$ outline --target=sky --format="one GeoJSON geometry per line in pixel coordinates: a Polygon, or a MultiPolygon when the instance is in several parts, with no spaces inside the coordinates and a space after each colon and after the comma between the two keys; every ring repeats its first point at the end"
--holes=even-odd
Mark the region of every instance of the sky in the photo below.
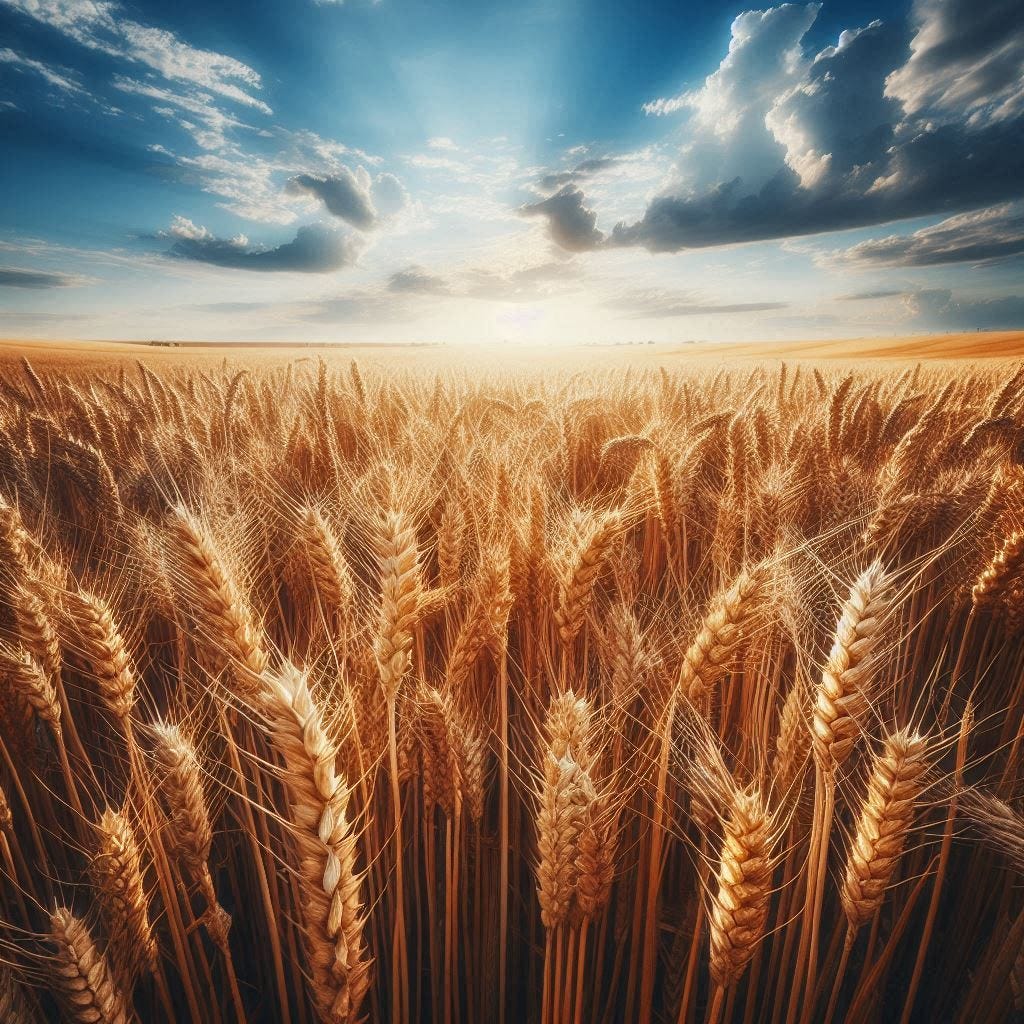
{"type": "Polygon", "coordinates": [[[543,344],[788,339],[1024,328],[1024,5],[1018,0],[830,0],[749,10],[725,2],[414,0],[175,0],[0,0],[0,336],[34,338],[543,344]]]}

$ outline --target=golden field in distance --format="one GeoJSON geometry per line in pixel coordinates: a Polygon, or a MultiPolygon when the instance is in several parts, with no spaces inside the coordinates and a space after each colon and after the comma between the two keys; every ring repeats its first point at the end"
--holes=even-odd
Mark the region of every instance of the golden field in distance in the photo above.
{"type": "Polygon", "coordinates": [[[444,353],[457,352],[461,362],[493,364],[496,358],[504,363],[537,365],[538,357],[557,363],[605,359],[645,365],[678,356],[735,359],[820,359],[853,361],[863,359],[947,360],[1010,359],[1024,358],[1024,331],[1000,331],[782,342],[708,342],[677,345],[572,346],[544,349],[528,346],[382,346],[366,344],[312,345],[194,342],[173,347],[138,341],[128,342],[61,340],[35,341],[0,337],[0,364],[26,356],[42,365],[73,369],[94,367],[108,360],[140,359],[154,366],[180,366],[189,359],[203,364],[228,356],[259,364],[320,356],[331,362],[356,357],[388,362],[444,361],[444,353]]]}
{"type": "Polygon", "coordinates": [[[1024,856],[1024,658],[1024,332],[778,344],[575,348],[543,360],[533,351],[398,347],[151,346],[121,343],[0,342],[0,1020],[93,1022],[634,1022],[1004,1021],[1024,1009],[1024,856]]]}

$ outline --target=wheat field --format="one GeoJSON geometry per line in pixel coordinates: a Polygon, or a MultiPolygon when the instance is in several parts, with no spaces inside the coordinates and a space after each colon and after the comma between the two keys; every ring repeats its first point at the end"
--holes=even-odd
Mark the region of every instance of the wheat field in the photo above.
{"type": "Polygon", "coordinates": [[[470,370],[438,360],[379,362],[336,355],[244,364],[174,357],[61,366],[8,359],[0,380],[0,1019],[6,1022],[472,1022],[561,1024],[1002,1021],[1024,1012],[1023,792],[1024,650],[1024,366],[1009,361],[640,363],[470,370]]]}

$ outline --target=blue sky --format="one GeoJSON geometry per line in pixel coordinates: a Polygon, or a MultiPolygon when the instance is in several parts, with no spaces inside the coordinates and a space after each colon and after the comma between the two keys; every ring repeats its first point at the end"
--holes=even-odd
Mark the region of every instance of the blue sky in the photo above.
{"type": "Polygon", "coordinates": [[[0,0],[0,336],[256,340],[530,342],[790,338],[1024,327],[1024,6],[1016,0],[798,3],[750,10],[718,3],[490,2],[255,0],[162,3],[107,0],[0,0]]]}

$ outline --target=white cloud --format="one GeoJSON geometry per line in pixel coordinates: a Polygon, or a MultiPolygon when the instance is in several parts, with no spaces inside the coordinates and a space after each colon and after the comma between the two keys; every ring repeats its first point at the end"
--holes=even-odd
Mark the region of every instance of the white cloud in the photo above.
{"type": "Polygon", "coordinates": [[[152,107],[156,113],[174,120],[192,136],[197,145],[206,150],[221,150],[229,143],[225,133],[229,130],[247,126],[220,108],[209,94],[194,90],[185,93],[118,75],[113,80],[114,87],[120,91],[154,100],[158,105],[152,107]],[[173,108],[186,112],[199,121],[200,125],[185,118],[173,108]]]}
{"type": "Polygon", "coordinates": [[[739,177],[747,187],[758,189],[779,169],[783,148],[766,123],[767,116],[778,99],[802,81],[811,62],[801,49],[801,41],[817,16],[821,4],[813,3],[806,5],[787,4],[761,11],[747,11],[733,19],[728,53],[699,88],[644,105],[647,113],[664,115],[688,109],[692,114],[687,142],[681,150],[674,176],[665,186],[675,191],[701,189],[739,177]]]}
{"type": "Polygon", "coordinates": [[[64,92],[80,94],[86,92],[83,88],[75,79],[74,73],[62,67],[59,71],[54,68],[39,61],[23,56],[8,48],[0,48],[0,63],[5,63],[29,70],[39,75],[52,86],[64,92]]]}
{"type": "Polygon", "coordinates": [[[196,240],[204,240],[213,239],[213,235],[205,226],[197,225],[191,220],[180,215],[175,215],[167,233],[176,238],[196,240]]]}
{"type": "Polygon", "coordinates": [[[647,114],[665,115],[692,108],[699,126],[721,135],[733,134],[748,120],[748,115],[766,112],[778,95],[799,78],[806,65],[799,42],[816,17],[821,5],[813,3],[806,5],[787,4],[762,11],[747,11],[734,18],[728,52],[716,71],[707,77],[701,87],[673,97],[658,99],[643,105],[647,114]]]}
{"type": "Polygon", "coordinates": [[[246,64],[227,55],[192,47],[169,31],[144,25],[128,18],[119,4],[105,0],[0,0],[4,4],[60,31],[84,46],[117,57],[142,64],[171,80],[189,83],[266,114],[273,112],[267,104],[246,90],[261,88],[260,74],[246,64]]]}

